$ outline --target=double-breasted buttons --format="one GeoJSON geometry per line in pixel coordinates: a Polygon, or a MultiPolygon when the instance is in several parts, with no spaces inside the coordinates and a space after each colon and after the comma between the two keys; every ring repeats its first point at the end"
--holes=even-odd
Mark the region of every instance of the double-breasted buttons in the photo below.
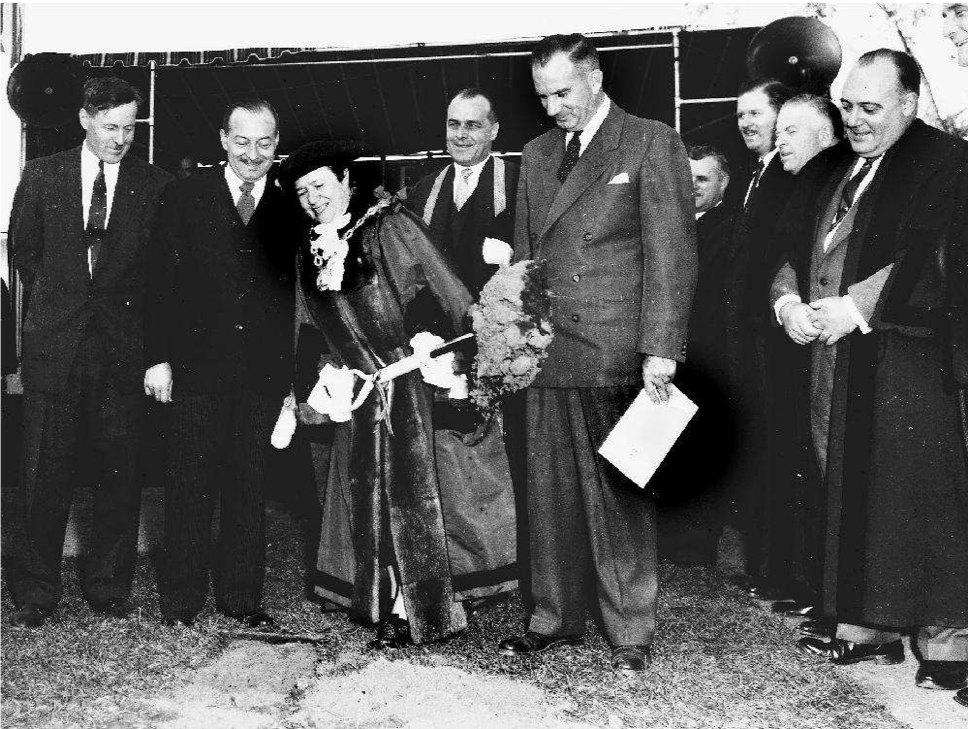
{"type": "Polygon", "coordinates": [[[581,280],[581,276],[577,273],[572,276],[572,281],[577,283],[581,280]]]}
{"type": "Polygon", "coordinates": [[[591,241],[594,235],[590,232],[585,232],[582,237],[584,241],[591,241]]]}
{"type": "Polygon", "coordinates": [[[240,332],[244,330],[244,326],[241,324],[237,324],[236,326],[235,324],[235,329],[240,332]]]}
{"type": "Polygon", "coordinates": [[[580,318],[578,314],[574,314],[571,316],[571,320],[574,322],[579,322],[580,320],[580,318]]]}
{"type": "Polygon", "coordinates": [[[820,277],[819,282],[821,286],[825,286],[828,285],[829,281],[828,277],[822,276],[824,277],[820,277]]]}

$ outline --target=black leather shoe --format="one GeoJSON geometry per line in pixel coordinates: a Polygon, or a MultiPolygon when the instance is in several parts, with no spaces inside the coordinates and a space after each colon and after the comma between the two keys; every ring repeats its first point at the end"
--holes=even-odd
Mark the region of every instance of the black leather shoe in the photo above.
{"type": "Polygon", "coordinates": [[[774,602],[771,607],[771,612],[792,616],[811,616],[814,612],[814,605],[805,603],[795,600],[786,600],[782,601],[774,602]]]}
{"type": "Polygon", "coordinates": [[[612,649],[611,665],[614,670],[623,674],[637,674],[648,668],[651,664],[651,646],[639,645],[619,645],[612,649]]]}
{"type": "Polygon", "coordinates": [[[121,598],[117,599],[113,599],[102,602],[90,602],[92,611],[97,614],[102,616],[123,619],[128,617],[133,610],[133,605],[126,599],[121,598]]]}
{"type": "Polygon", "coordinates": [[[195,623],[196,616],[187,612],[176,612],[167,614],[162,617],[162,622],[166,627],[181,628],[189,628],[195,623]]]}
{"type": "Polygon", "coordinates": [[[954,697],[954,700],[961,705],[968,708],[968,688],[965,688],[958,691],[954,697]]]}
{"type": "Polygon", "coordinates": [[[275,622],[271,615],[261,610],[257,610],[237,616],[233,618],[245,627],[249,629],[271,628],[275,626],[275,622]]]}
{"type": "Polygon", "coordinates": [[[836,622],[823,618],[804,620],[798,627],[799,632],[805,635],[824,638],[834,638],[836,630],[836,622]]]}
{"type": "Polygon", "coordinates": [[[378,624],[376,637],[368,645],[371,649],[380,650],[388,649],[393,650],[413,645],[408,621],[396,616],[392,616],[383,620],[378,624]]]}
{"type": "Polygon", "coordinates": [[[904,659],[903,643],[899,640],[881,644],[859,644],[836,638],[827,641],[813,637],[807,637],[799,640],[797,644],[798,650],[809,655],[819,655],[827,658],[836,665],[848,665],[864,661],[872,661],[879,665],[892,665],[901,663],[904,659]]]}
{"type": "Polygon", "coordinates": [[[922,688],[948,690],[954,691],[965,688],[968,684],[968,661],[944,661],[922,660],[916,674],[916,685],[922,688]]]}
{"type": "Polygon", "coordinates": [[[511,637],[501,642],[498,649],[499,654],[513,657],[537,653],[554,648],[566,645],[577,645],[583,643],[582,635],[550,636],[531,631],[527,631],[524,635],[511,637]]]}
{"type": "Polygon", "coordinates": [[[45,623],[49,613],[39,606],[28,602],[10,616],[9,622],[13,627],[35,628],[39,628],[45,623]]]}

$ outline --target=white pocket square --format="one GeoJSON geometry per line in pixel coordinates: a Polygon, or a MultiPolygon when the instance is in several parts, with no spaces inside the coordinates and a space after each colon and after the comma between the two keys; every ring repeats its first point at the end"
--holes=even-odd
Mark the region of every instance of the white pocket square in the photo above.
{"type": "Polygon", "coordinates": [[[627,172],[621,172],[609,181],[607,184],[612,185],[625,184],[629,184],[630,180],[627,172]]]}

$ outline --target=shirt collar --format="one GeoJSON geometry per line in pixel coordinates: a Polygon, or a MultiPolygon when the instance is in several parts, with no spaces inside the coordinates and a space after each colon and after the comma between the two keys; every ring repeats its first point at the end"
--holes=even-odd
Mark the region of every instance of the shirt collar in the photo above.
{"type": "MultiPolygon", "coordinates": [[[[88,146],[86,140],[81,144],[81,158],[82,172],[90,172],[92,180],[96,175],[101,161],[88,146]]],[[[116,179],[119,169],[120,163],[109,163],[105,162],[104,166],[105,178],[116,179]]]]}
{"type": "Polygon", "coordinates": [[[722,199],[713,206],[705,211],[701,212],[695,212],[695,218],[697,221],[702,218],[706,214],[714,210],[722,204],[722,199]]]}
{"type": "MultiPolygon", "coordinates": [[[[610,100],[607,95],[603,95],[603,99],[599,107],[590,119],[584,128],[578,132],[581,140],[582,152],[586,147],[603,123],[610,109],[610,100]]],[[[566,136],[566,143],[571,141],[571,135],[576,132],[568,132],[566,136]]]]}
{"type": "MultiPolygon", "coordinates": [[[[224,176],[234,198],[240,194],[240,190],[242,183],[246,181],[238,176],[230,165],[227,162],[224,166],[224,176]]],[[[268,175],[264,175],[253,183],[252,196],[258,202],[265,188],[268,175]]]]}
{"type": "Polygon", "coordinates": [[[764,169],[769,166],[773,159],[779,151],[775,147],[769,152],[758,160],[763,163],[764,169]]]}
{"type": "Polygon", "coordinates": [[[485,159],[473,165],[467,166],[458,164],[454,161],[453,165],[455,169],[455,176],[460,176],[462,170],[467,169],[472,169],[470,179],[475,179],[479,176],[483,168],[490,159],[490,154],[485,159]]]}

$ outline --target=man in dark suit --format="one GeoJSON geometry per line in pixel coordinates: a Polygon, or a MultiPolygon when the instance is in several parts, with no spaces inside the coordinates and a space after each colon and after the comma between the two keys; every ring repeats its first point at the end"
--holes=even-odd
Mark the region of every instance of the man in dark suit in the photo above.
{"type": "Polygon", "coordinates": [[[745,537],[747,570],[753,579],[751,589],[753,596],[774,599],[794,595],[777,591],[774,583],[782,581],[782,576],[773,574],[767,565],[772,494],[796,474],[787,467],[791,462],[774,451],[792,439],[775,437],[775,426],[783,421],[783,413],[776,413],[776,370],[783,371],[774,348],[786,344],[761,310],[780,251],[773,250],[775,225],[795,186],[794,175],[784,170],[775,146],[776,119],[782,104],[792,96],[792,90],[774,80],[753,79],[742,83],[737,101],[737,126],[749,151],[756,157],[756,166],[749,180],[741,187],[731,249],[726,264],[726,343],[731,395],[738,415],[737,453],[730,486],[737,526],[745,537]]]}
{"type": "MultiPolygon", "coordinates": [[[[473,298],[478,300],[482,287],[498,269],[498,262],[507,263],[511,260],[516,196],[520,165],[492,155],[492,146],[501,126],[492,98],[481,88],[467,88],[457,93],[448,106],[446,120],[446,145],[453,162],[421,179],[407,194],[406,205],[428,225],[431,239],[447,255],[473,298]]],[[[527,554],[526,516],[523,502],[526,453],[524,446],[524,393],[517,393],[504,400],[502,427],[493,429],[473,446],[465,445],[451,426],[470,429],[474,424],[463,425],[445,412],[458,406],[451,401],[435,405],[436,427],[443,427],[436,444],[442,491],[455,485],[455,492],[447,502],[471,506],[462,518],[483,522],[484,516],[473,517],[483,502],[499,507],[486,513],[501,522],[489,531],[499,540],[515,518],[514,513],[502,511],[509,470],[518,504],[518,566],[524,566],[527,554]],[[506,454],[500,451],[502,428],[506,454]]],[[[525,599],[529,600],[526,568],[519,579],[525,599]]],[[[474,544],[469,552],[488,550],[487,543],[474,544]]]]}
{"type": "Polygon", "coordinates": [[[165,496],[164,558],[159,583],[163,619],[170,624],[191,625],[207,598],[211,563],[217,609],[252,628],[273,624],[261,607],[265,556],[264,485],[267,450],[273,425],[292,383],[295,227],[300,215],[284,198],[270,174],[278,141],[277,114],[267,102],[253,99],[228,106],[220,133],[228,164],[171,184],[164,193],[163,212],[152,238],[147,325],[147,361],[153,364],[144,374],[144,391],[161,402],[172,402],[171,473],[165,496]],[[220,506],[218,544],[209,549],[214,503],[220,506]]]}
{"type": "Polygon", "coordinates": [[[12,591],[19,608],[10,619],[14,626],[38,627],[60,601],[62,550],[82,444],[90,447],[98,478],[94,499],[93,545],[81,564],[82,591],[95,612],[122,617],[132,610],[128,599],[135,565],[141,486],[136,469],[143,404],[139,396],[143,371],[143,295],[146,272],[146,233],[164,185],[171,176],[127,153],[134,139],[135,120],[141,98],[137,90],[116,77],[88,80],[79,117],[86,134],[82,146],[27,164],[13,203],[10,238],[14,261],[25,287],[26,314],[23,332],[24,444],[21,479],[26,540],[12,591]]]}
{"type": "Polygon", "coordinates": [[[964,382],[965,372],[952,368],[951,348],[958,338],[949,328],[957,313],[952,304],[968,284],[963,269],[951,265],[965,238],[949,238],[962,211],[967,145],[916,119],[921,76],[915,59],[904,53],[881,48],[862,55],[844,82],[841,111],[854,154],[839,164],[813,206],[784,224],[795,242],[789,260],[775,277],[770,295],[775,316],[793,343],[810,346],[810,429],[827,499],[823,595],[824,614],[838,617],[836,637],[827,642],[815,637],[800,639],[800,649],[842,664],[868,660],[883,664],[900,663],[905,657],[899,631],[916,625],[920,666],[915,680],[920,687],[956,690],[968,683],[968,468],[960,419],[957,381],[964,382]]]}
{"type": "Polygon", "coordinates": [[[734,421],[727,395],[728,384],[725,369],[725,302],[724,277],[731,239],[734,210],[724,202],[730,179],[728,160],[718,149],[705,145],[690,145],[687,150],[692,174],[697,232],[698,276],[688,327],[688,362],[677,370],[676,383],[700,408],[654,478],[659,496],[660,555],[677,562],[689,564],[716,564],[718,540],[723,529],[722,507],[722,484],[732,460],[734,421]]]}
{"type": "Polygon", "coordinates": [[[657,596],[655,504],[595,452],[642,387],[655,402],[669,400],[668,386],[685,349],[687,323],[696,277],[695,218],[688,159],[679,136],[664,124],[627,115],[604,94],[597,52],[587,38],[575,34],[543,38],[532,52],[532,77],[539,100],[558,127],[529,142],[524,149],[515,226],[515,258],[546,259],[555,336],[541,372],[527,393],[528,498],[534,607],[526,634],[504,640],[499,651],[514,657],[581,640],[590,585],[612,650],[612,666],[620,672],[634,674],[649,665],[657,596]]]}

